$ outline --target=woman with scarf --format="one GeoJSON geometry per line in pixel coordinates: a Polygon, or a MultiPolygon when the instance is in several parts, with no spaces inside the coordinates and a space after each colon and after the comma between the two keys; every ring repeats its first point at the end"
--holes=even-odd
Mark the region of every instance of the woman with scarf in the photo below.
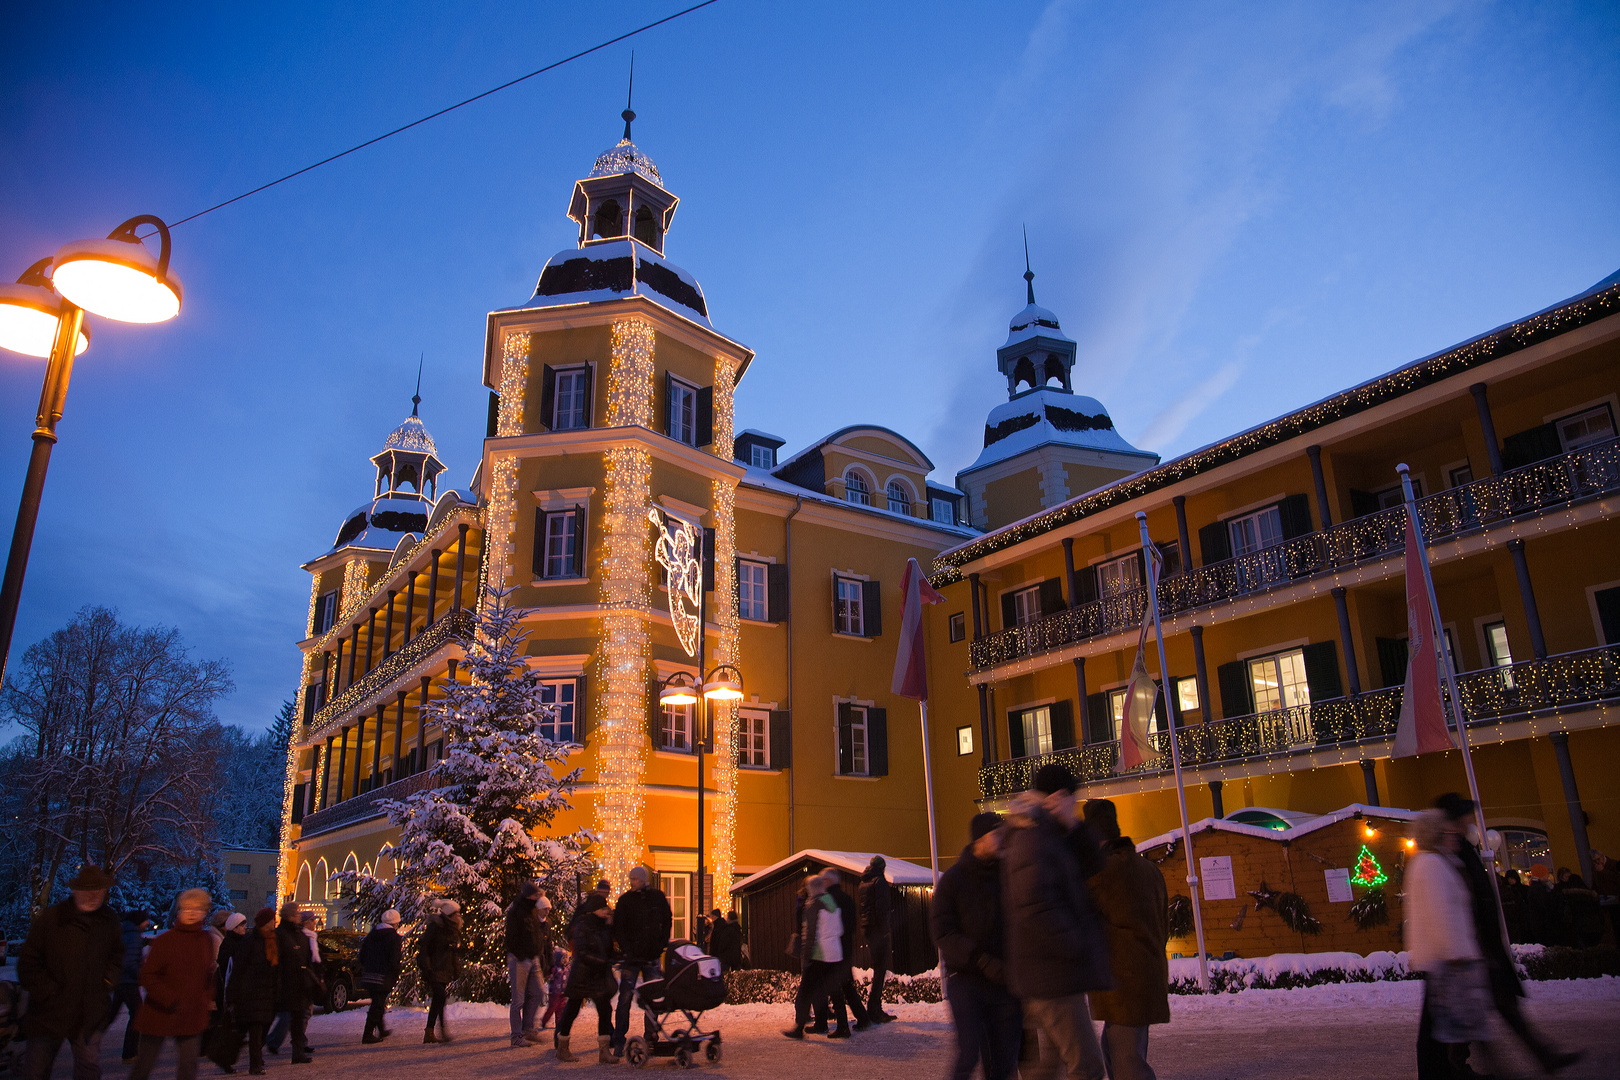
{"type": "Polygon", "coordinates": [[[231,1010],[235,1024],[246,1031],[251,1075],[264,1074],[263,1052],[266,1029],[278,1012],[281,977],[275,908],[264,907],[254,917],[254,929],[234,950],[226,991],[226,1005],[231,1010]]]}

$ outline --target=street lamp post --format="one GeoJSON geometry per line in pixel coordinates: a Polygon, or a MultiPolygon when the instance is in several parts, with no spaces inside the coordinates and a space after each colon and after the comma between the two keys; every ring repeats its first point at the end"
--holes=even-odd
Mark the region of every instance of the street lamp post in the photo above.
{"type": "Polygon", "coordinates": [[[0,675],[3,679],[51,452],[57,439],[56,426],[63,414],[74,358],[88,347],[91,329],[83,323],[86,312],[123,322],[152,323],[174,318],[181,306],[182,288],[169,269],[170,237],[167,225],[152,215],[140,215],[121,224],[106,238],[77,241],[64,246],[52,257],[35,262],[13,285],[0,285],[0,348],[47,360],[29,462],[0,593],[0,675]],[[160,254],[154,258],[135,233],[142,225],[153,225],[160,240],[160,254]]]}
{"type": "Polygon", "coordinates": [[[712,750],[713,732],[712,702],[740,700],[743,695],[741,675],[733,665],[721,664],[712,669],[699,685],[693,677],[683,672],[677,672],[666,678],[660,688],[659,700],[660,706],[698,704],[697,730],[694,734],[693,745],[697,761],[697,831],[698,841],[694,892],[688,901],[693,905],[688,923],[695,926],[695,917],[703,906],[704,780],[703,754],[712,750]]]}

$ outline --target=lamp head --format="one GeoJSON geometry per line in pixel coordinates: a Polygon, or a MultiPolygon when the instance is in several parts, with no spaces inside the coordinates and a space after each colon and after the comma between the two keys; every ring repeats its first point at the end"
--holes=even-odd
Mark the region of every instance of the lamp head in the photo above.
{"type": "Polygon", "coordinates": [[[154,323],[172,319],[180,310],[182,299],[181,285],[169,270],[170,240],[168,227],[153,215],[141,215],[125,222],[104,239],[77,240],[62,247],[55,257],[52,279],[57,291],[71,302],[94,314],[123,322],[154,323]],[[160,253],[155,257],[147,250],[135,232],[139,225],[155,225],[160,239],[160,253]]]}
{"type": "Polygon", "coordinates": [[[696,703],[699,699],[695,680],[685,672],[677,672],[666,680],[660,690],[659,699],[660,706],[688,705],[696,703]]]}
{"type": "Polygon", "coordinates": [[[703,687],[703,696],[713,701],[727,701],[740,700],[743,696],[741,674],[731,665],[721,665],[711,672],[703,687]]]}
{"type": "MultiPolygon", "coordinates": [[[[52,351],[63,307],[62,297],[53,290],[43,271],[51,262],[49,258],[38,261],[19,277],[16,284],[0,284],[0,347],[31,357],[48,358],[52,351]]],[[[74,355],[80,355],[89,346],[90,326],[81,323],[74,355]]]]}

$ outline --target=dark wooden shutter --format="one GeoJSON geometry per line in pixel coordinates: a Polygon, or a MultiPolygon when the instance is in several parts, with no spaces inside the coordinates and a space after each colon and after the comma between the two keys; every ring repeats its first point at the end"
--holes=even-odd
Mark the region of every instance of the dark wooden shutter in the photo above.
{"type": "Polygon", "coordinates": [[[303,721],[306,725],[310,723],[318,706],[319,683],[305,687],[303,715],[303,721]]]}
{"type": "Polygon", "coordinates": [[[1216,522],[1199,529],[1198,533],[1201,559],[1202,565],[1206,566],[1223,561],[1231,557],[1229,528],[1225,522],[1216,522]]]}
{"type": "Polygon", "coordinates": [[[542,365],[541,412],[540,421],[546,430],[553,430],[555,414],[556,372],[550,365],[542,365]]]}
{"type": "Polygon", "coordinates": [[[1008,716],[1009,756],[1014,759],[1025,757],[1026,753],[1022,721],[1023,712],[1011,712],[1008,716]]]}
{"type": "Polygon", "coordinates": [[[1078,603],[1088,603],[1097,601],[1099,594],[1097,568],[1093,565],[1076,570],[1076,585],[1078,596],[1078,603]]]}
{"type": "Polygon", "coordinates": [[[1099,692],[1087,695],[1086,702],[1086,724],[1087,742],[1091,744],[1109,742],[1112,738],[1112,728],[1106,693],[1099,692]]]}
{"type": "Polygon", "coordinates": [[[786,620],[790,610],[789,589],[789,567],[785,564],[767,564],[767,602],[768,606],[767,617],[770,621],[778,622],[786,620]]]}
{"type": "Polygon", "coordinates": [[[1222,705],[1222,716],[1227,718],[1252,714],[1253,710],[1250,681],[1246,663],[1241,660],[1218,666],[1217,673],[1222,705]]]}
{"type": "Polygon", "coordinates": [[[863,631],[865,637],[879,637],[882,632],[882,614],[881,583],[877,581],[862,582],[863,612],[863,631]]]}
{"type": "Polygon", "coordinates": [[[1562,445],[1558,435],[1556,423],[1548,423],[1507,437],[1503,440],[1502,453],[1502,462],[1504,470],[1512,470],[1562,453],[1562,445]]]}
{"type": "Polygon", "coordinates": [[[849,775],[853,773],[853,757],[852,738],[853,710],[851,706],[841,702],[837,707],[837,769],[839,775],[849,775]]]}
{"type": "Polygon", "coordinates": [[[582,369],[582,399],[583,403],[582,422],[584,427],[588,428],[593,425],[594,368],[588,364],[582,369]]]}
{"type": "Polygon", "coordinates": [[[703,585],[704,591],[709,592],[714,591],[715,571],[714,553],[715,549],[715,530],[711,528],[702,528],[702,563],[703,585]]]}
{"type": "Polygon", "coordinates": [[[784,769],[792,766],[792,729],[790,712],[785,710],[774,710],[770,712],[768,738],[769,767],[773,769],[784,769]]]}
{"type": "Polygon", "coordinates": [[[587,710],[585,704],[586,682],[586,676],[582,675],[574,678],[575,688],[575,703],[573,727],[573,741],[581,745],[585,745],[586,737],[586,720],[587,710]]]}
{"type": "Polygon", "coordinates": [[[886,708],[867,708],[868,775],[876,777],[889,775],[889,760],[887,731],[886,708]]]}
{"type": "Polygon", "coordinates": [[[1001,595],[1000,599],[1002,622],[1003,629],[1012,629],[1016,624],[1016,610],[1014,598],[1015,590],[1010,590],[1001,595]]]}
{"type": "Polygon", "coordinates": [[[492,390],[489,395],[486,431],[486,437],[495,437],[498,431],[499,409],[500,404],[499,395],[492,390]]]}
{"type": "Polygon", "coordinates": [[[1279,505],[1279,513],[1282,537],[1287,540],[1308,534],[1313,531],[1308,496],[1302,494],[1288,495],[1279,505]]]}
{"type": "Polygon", "coordinates": [[[1075,729],[1072,703],[1067,700],[1060,700],[1050,705],[1052,744],[1055,750],[1061,750],[1075,746],[1075,729]]]}
{"type": "Polygon", "coordinates": [[[662,716],[662,708],[658,700],[657,687],[655,682],[650,699],[651,703],[648,716],[648,732],[650,744],[655,748],[663,747],[662,716]]]}
{"type": "Polygon", "coordinates": [[[1351,489],[1350,493],[1352,513],[1353,517],[1358,518],[1377,513],[1380,509],[1377,496],[1365,491],[1351,489]]]}
{"type": "Polygon", "coordinates": [[[1062,579],[1055,578],[1042,581],[1040,589],[1040,609],[1043,617],[1060,612],[1066,608],[1064,600],[1064,588],[1062,579]]]}
{"type": "Polygon", "coordinates": [[[663,415],[665,423],[664,429],[666,434],[673,437],[674,433],[675,398],[675,385],[676,381],[672,373],[666,371],[664,385],[665,389],[663,415]]]}
{"type": "Polygon", "coordinates": [[[1343,696],[1337,647],[1333,639],[1306,645],[1302,650],[1307,683],[1312,702],[1328,701],[1343,696]]]}
{"type": "Polygon", "coordinates": [[[1407,640],[1401,639],[1380,637],[1375,639],[1381,674],[1381,685],[1385,687],[1403,685],[1405,681],[1409,647],[1407,640]]]}
{"type": "Polygon", "coordinates": [[[1611,588],[1594,592],[1594,600],[1598,613],[1605,644],[1611,645],[1620,644],[1620,588],[1611,588]]]}
{"type": "Polygon", "coordinates": [[[713,387],[705,387],[698,390],[696,396],[695,419],[696,437],[695,446],[707,446],[713,443],[713,387]]]}
{"type": "Polygon", "coordinates": [[[544,578],[545,562],[546,536],[547,529],[546,522],[547,515],[544,510],[537,508],[535,512],[535,531],[532,561],[532,571],[535,579],[544,578]]]}
{"type": "Polygon", "coordinates": [[[1160,731],[1167,730],[1169,726],[1168,717],[1168,698],[1163,685],[1158,682],[1154,682],[1157,691],[1153,713],[1157,722],[1153,725],[1155,729],[1160,731]]]}
{"type": "Polygon", "coordinates": [[[290,823],[295,825],[301,823],[304,812],[306,787],[305,783],[297,783],[294,789],[290,823]]]}
{"type": "Polygon", "coordinates": [[[574,543],[574,554],[571,570],[574,576],[585,577],[587,564],[586,553],[586,516],[585,507],[577,504],[574,508],[574,521],[573,525],[574,543]]]}

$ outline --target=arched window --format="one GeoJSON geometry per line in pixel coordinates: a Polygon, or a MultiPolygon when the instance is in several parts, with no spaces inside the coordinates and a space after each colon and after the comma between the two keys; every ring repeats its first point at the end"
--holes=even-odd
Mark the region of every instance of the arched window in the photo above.
{"type": "Polygon", "coordinates": [[[644,206],[636,211],[634,222],[634,235],[636,239],[650,246],[657,247],[657,224],[654,216],[650,209],[644,206]]]}
{"type": "Polygon", "coordinates": [[[852,469],[845,474],[846,500],[854,504],[871,505],[871,490],[864,477],[858,472],[852,469]]]}
{"type": "Polygon", "coordinates": [[[594,236],[599,237],[615,237],[622,236],[624,232],[622,211],[616,201],[610,200],[601,205],[594,217],[594,236]]]}
{"type": "Polygon", "coordinates": [[[891,480],[888,484],[886,490],[888,509],[893,512],[910,515],[911,511],[911,498],[910,493],[905,484],[898,480],[891,480]]]}
{"type": "Polygon", "coordinates": [[[415,464],[408,463],[400,466],[392,489],[397,490],[403,489],[408,484],[413,491],[420,493],[421,489],[418,468],[415,464]]]}
{"type": "Polygon", "coordinates": [[[316,878],[323,882],[323,900],[331,900],[333,896],[335,885],[331,878],[331,874],[327,860],[323,857],[316,863],[316,878]]]}
{"type": "Polygon", "coordinates": [[[1035,370],[1030,358],[1024,357],[1015,365],[1014,378],[1014,388],[1027,383],[1032,388],[1038,388],[1041,384],[1036,377],[1035,370]]]}
{"type": "MultiPolygon", "coordinates": [[[[356,873],[360,872],[360,867],[356,856],[351,850],[343,866],[343,871],[356,873]]],[[[338,888],[339,896],[344,897],[354,896],[355,891],[354,886],[349,883],[338,882],[338,888]]]]}
{"type": "Polygon", "coordinates": [[[306,861],[301,864],[299,870],[293,898],[308,901],[313,901],[311,865],[306,861]]]}

